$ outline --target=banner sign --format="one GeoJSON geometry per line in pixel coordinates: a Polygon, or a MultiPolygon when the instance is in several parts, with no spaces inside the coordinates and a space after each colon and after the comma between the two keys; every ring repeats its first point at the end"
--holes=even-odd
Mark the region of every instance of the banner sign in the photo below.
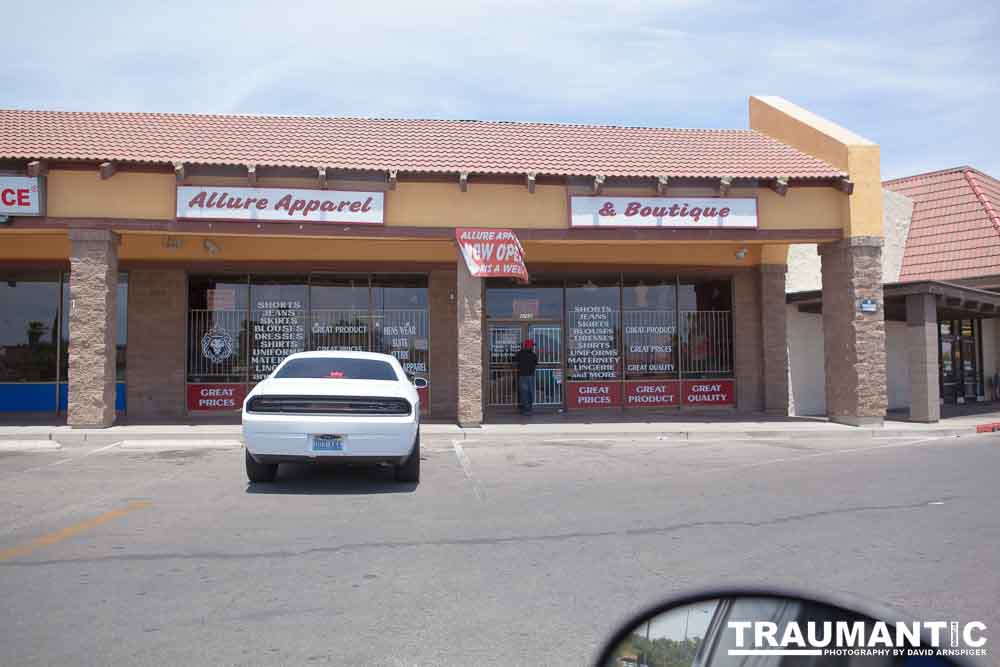
{"type": "Polygon", "coordinates": [[[653,381],[627,382],[626,386],[625,407],[676,407],[680,405],[680,382],[665,380],[653,381]]]}
{"type": "Polygon", "coordinates": [[[566,403],[568,409],[596,408],[619,407],[621,403],[621,382],[617,381],[610,382],[567,382],[566,387],[566,403]]]}
{"type": "Polygon", "coordinates": [[[709,405],[735,405],[734,380],[696,380],[696,381],[683,381],[682,392],[684,406],[709,405]]]}
{"type": "Polygon", "coordinates": [[[42,191],[39,178],[33,177],[11,176],[0,176],[0,215],[11,216],[42,216],[42,191]]]}
{"type": "Polygon", "coordinates": [[[757,202],[755,198],[690,198],[668,197],[612,197],[579,195],[571,197],[571,227],[652,227],[693,229],[744,228],[754,228],[758,227],[757,212],[757,202]]]}
{"type": "Polygon", "coordinates": [[[178,219],[199,220],[267,221],[357,224],[384,224],[384,192],[370,192],[275,188],[177,186],[176,215],[178,219]]]}
{"type": "Polygon", "coordinates": [[[248,392],[247,385],[240,383],[220,383],[216,384],[188,384],[187,389],[187,407],[189,411],[229,411],[240,410],[248,392]]]}
{"type": "Polygon", "coordinates": [[[462,228],[456,228],[456,237],[462,256],[471,275],[477,277],[501,277],[516,278],[523,282],[527,282],[528,278],[523,249],[516,235],[510,230],[462,228]]]}

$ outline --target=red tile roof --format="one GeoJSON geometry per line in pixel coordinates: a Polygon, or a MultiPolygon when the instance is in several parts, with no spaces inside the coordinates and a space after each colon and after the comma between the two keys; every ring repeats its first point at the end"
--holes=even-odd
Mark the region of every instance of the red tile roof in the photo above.
{"type": "Polygon", "coordinates": [[[886,181],[883,185],[893,191],[911,198],[915,204],[904,255],[899,281],[931,280],[947,280],[1000,274],[1000,181],[968,166],[886,181]]]}
{"type": "Polygon", "coordinates": [[[598,175],[626,177],[722,177],[765,178],[782,176],[825,179],[846,176],[839,169],[754,130],[704,130],[507,122],[354,118],[0,110],[0,158],[168,163],[310,167],[357,170],[390,170],[406,172],[536,173],[554,175],[598,175]]]}

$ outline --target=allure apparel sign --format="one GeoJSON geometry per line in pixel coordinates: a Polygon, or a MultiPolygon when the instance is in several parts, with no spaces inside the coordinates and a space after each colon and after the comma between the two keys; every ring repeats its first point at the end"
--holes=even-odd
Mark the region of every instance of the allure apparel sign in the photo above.
{"type": "Polygon", "coordinates": [[[612,197],[581,195],[571,197],[571,227],[651,227],[697,229],[740,228],[756,228],[758,224],[756,198],[691,198],[669,197],[612,197]]]}
{"type": "Polygon", "coordinates": [[[354,224],[384,224],[384,193],[347,191],[275,188],[225,187],[177,186],[177,219],[253,221],[304,222],[354,224]]]}

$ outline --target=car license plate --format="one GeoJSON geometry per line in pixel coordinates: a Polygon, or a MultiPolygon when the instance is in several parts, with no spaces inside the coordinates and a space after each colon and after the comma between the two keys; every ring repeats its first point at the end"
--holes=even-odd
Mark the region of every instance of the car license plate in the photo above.
{"type": "Polygon", "coordinates": [[[314,435],[312,439],[312,447],[313,451],[333,452],[344,452],[344,440],[342,436],[336,435],[314,435]]]}

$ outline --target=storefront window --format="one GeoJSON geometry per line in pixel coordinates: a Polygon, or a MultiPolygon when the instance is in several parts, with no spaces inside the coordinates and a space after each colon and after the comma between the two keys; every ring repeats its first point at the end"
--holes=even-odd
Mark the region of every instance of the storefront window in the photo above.
{"type": "Polygon", "coordinates": [[[305,350],[346,350],[387,352],[397,357],[408,374],[426,376],[429,371],[429,328],[427,282],[424,276],[377,276],[316,273],[308,276],[191,276],[189,280],[189,317],[188,362],[189,410],[236,409],[247,386],[265,378],[288,355],[305,350]]]}
{"type": "Polygon", "coordinates": [[[621,295],[617,280],[596,282],[592,279],[582,282],[568,283],[566,290],[567,318],[567,358],[567,380],[612,380],[621,378],[619,307],[621,295]]]}
{"type": "Polygon", "coordinates": [[[680,368],[685,378],[703,378],[730,377],[733,372],[732,329],[732,289],[730,280],[687,281],[683,279],[678,286],[678,323],[680,368]]]}
{"type": "Polygon", "coordinates": [[[375,276],[372,282],[373,350],[395,356],[400,362],[407,374],[413,376],[426,376],[429,366],[429,322],[427,286],[425,277],[375,276]]]}
{"type": "Polygon", "coordinates": [[[52,273],[12,274],[3,276],[0,285],[0,382],[55,382],[57,378],[58,326],[60,299],[60,277],[57,271],[52,273]]]}
{"type": "Polygon", "coordinates": [[[623,324],[626,379],[647,379],[676,378],[678,373],[676,354],[677,344],[677,287],[675,279],[650,279],[627,280],[623,289],[623,324]]]}
{"type": "Polygon", "coordinates": [[[528,321],[537,320],[562,320],[563,286],[561,282],[553,284],[534,284],[530,286],[514,286],[518,283],[496,280],[486,292],[486,310],[488,319],[528,321]]]}
{"type": "Polygon", "coordinates": [[[245,382],[247,370],[246,363],[249,338],[248,316],[249,312],[249,284],[246,276],[192,276],[189,281],[189,296],[188,378],[192,382],[245,382]]]}
{"type": "Polygon", "coordinates": [[[316,275],[310,279],[310,303],[311,313],[309,350],[347,350],[364,351],[370,349],[370,315],[369,311],[370,293],[369,276],[338,276],[316,275]]]}
{"type": "Polygon", "coordinates": [[[251,277],[250,294],[251,313],[250,318],[251,336],[250,379],[255,382],[265,379],[287,356],[306,350],[306,323],[308,311],[307,303],[309,291],[307,279],[303,277],[255,277],[251,277]]]}

